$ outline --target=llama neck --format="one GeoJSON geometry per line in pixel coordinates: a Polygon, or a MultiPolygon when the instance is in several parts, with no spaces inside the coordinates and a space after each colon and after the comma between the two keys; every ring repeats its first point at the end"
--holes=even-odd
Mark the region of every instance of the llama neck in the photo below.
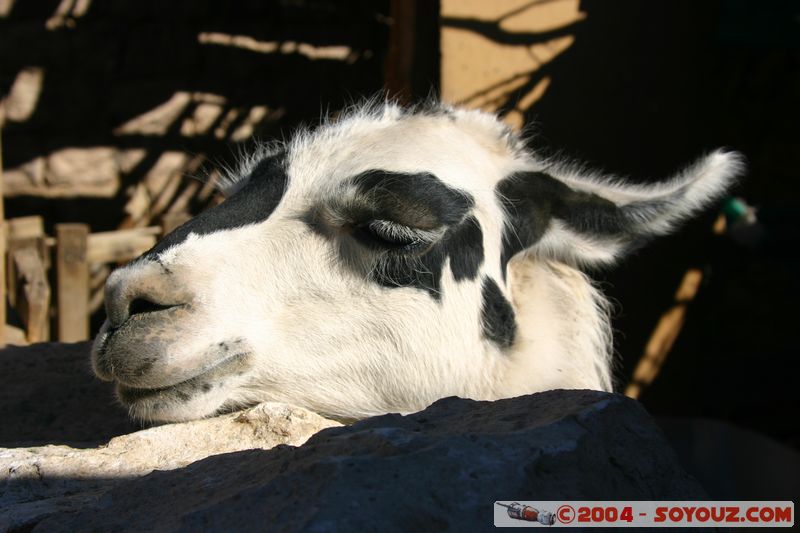
{"type": "Polygon", "coordinates": [[[516,395],[557,388],[578,389],[611,390],[611,341],[608,302],[583,273],[564,264],[520,255],[508,264],[509,286],[518,324],[517,338],[511,352],[510,363],[504,381],[505,390],[516,395]]]}

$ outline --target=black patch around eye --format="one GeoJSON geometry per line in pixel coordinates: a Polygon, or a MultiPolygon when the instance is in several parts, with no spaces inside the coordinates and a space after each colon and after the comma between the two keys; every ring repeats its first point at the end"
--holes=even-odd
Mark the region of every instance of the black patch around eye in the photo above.
{"type": "Polygon", "coordinates": [[[469,195],[446,185],[431,173],[400,173],[376,169],[367,171],[351,179],[372,214],[371,218],[380,218],[397,222],[404,225],[421,229],[435,229],[444,225],[453,225],[459,223],[473,205],[473,200],[469,195]]]}
{"type": "Polygon", "coordinates": [[[281,152],[264,159],[256,165],[244,186],[221,204],[205,211],[177,228],[141,257],[151,258],[170,247],[182,242],[192,233],[202,235],[228,229],[233,229],[266,220],[280,203],[288,184],[288,175],[285,168],[286,160],[286,152],[281,152]]]}
{"type": "Polygon", "coordinates": [[[514,343],[517,327],[514,311],[510,303],[505,297],[497,284],[493,279],[487,277],[483,278],[482,297],[481,327],[485,337],[503,348],[508,348],[514,343]]]}
{"type": "Polygon", "coordinates": [[[445,261],[449,257],[451,271],[456,281],[471,280],[476,279],[484,259],[483,236],[480,224],[475,217],[469,216],[464,221],[448,230],[439,242],[435,243],[426,253],[420,256],[410,257],[401,255],[387,256],[381,259],[380,267],[373,270],[373,279],[382,285],[390,288],[411,287],[426,291],[438,302],[441,298],[441,280],[445,261]]]}
{"type": "Polygon", "coordinates": [[[542,237],[554,217],[578,233],[590,235],[614,235],[627,234],[630,230],[630,222],[613,202],[594,194],[574,190],[564,183],[543,172],[524,172],[515,174],[499,182],[495,191],[509,218],[503,233],[503,247],[501,255],[501,270],[505,279],[507,262],[517,253],[537,243],[542,237]]]}

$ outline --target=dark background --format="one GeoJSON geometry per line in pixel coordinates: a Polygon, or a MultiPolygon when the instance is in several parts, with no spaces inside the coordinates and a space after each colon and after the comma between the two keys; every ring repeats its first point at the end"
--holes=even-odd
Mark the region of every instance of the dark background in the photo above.
{"type": "MultiPolygon", "coordinates": [[[[588,16],[568,29],[576,43],[543,68],[553,83],[525,117],[536,124],[535,148],[546,154],[561,153],[613,173],[644,180],[664,178],[709,149],[725,146],[745,153],[749,172],[735,192],[758,208],[763,237],[748,246],[712,233],[713,211],[639,252],[612,271],[593,273],[617,306],[614,321],[620,364],[618,380],[623,389],[659,316],[673,303],[675,290],[688,267],[704,271],[704,284],[689,309],[688,321],[659,376],[640,398],[654,415],[716,418],[758,431],[794,448],[800,447],[795,327],[798,301],[797,217],[800,211],[796,194],[800,81],[800,3],[791,1],[747,2],[743,0],[694,1],[582,0],[581,8],[588,16]]],[[[381,91],[398,70],[392,27],[400,2],[302,0],[224,2],[211,0],[160,2],[96,1],[74,26],[51,31],[43,26],[60,1],[16,2],[9,17],[0,20],[0,93],[6,93],[20,68],[35,64],[46,68],[46,82],[34,115],[25,123],[7,123],[3,132],[3,163],[6,169],[62,147],[105,145],[146,148],[149,156],[123,180],[128,184],[138,182],[164,150],[202,153],[226,163],[234,158],[231,144],[208,136],[187,138],[170,129],[164,136],[114,137],[112,129],[167,100],[177,90],[223,94],[232,106],[265,105],[286,110],[279,119],[262,123],[255,133],[262,138],[288,136],[299,123],[314,123],[320,114],[381,91]],[[299,54],[263,54],[240,49],[199,45],[196,36],[201,30],[247,35],[263,41],[289,40],[321,45],[348,45],[355,53],[347,60],[311,60],[299,54]]],[[[404,19],[414,27],[413,51],[407,54],[404,85],[390,80],[389,90],[403,90],[411,101],[436,92],[439,82],[438,2],[420,2],[404,19]]],[[[50,229],[55,222],[88,222],[94,231],[117,228],[125,200],[125,183],[115,198],[47,200],[22,196],[6,200],[6,217],[43,213],[50,229]]],[[[489,39],[542,38],[491,33],[489,39]]]]}
{"type": "Polygon", "coordinates": [[[794,411],[800,402],[794,364],[799,354],[794,337],[798,296],[797,215],[797,155],[800,151],[798,100],[800,93],[800,4],[788,1],[651,2],[583,0],[580,7],[589,16],[574,27],[575,44],[549,65],[552,85],[530,115],[539,123],[537,141],[617,174],[643,178],[668,176],[703,152],[722,146],[742,151],[748,159],[748,173],[735,192],[757,207],[765,235],[752,249],[710,232],[716,213],[711,212],[642,251],[602,277],[608,293],[619,305],[615,320],[617,348],[622,357],[621,377],[627,380],[657,319],[671,304],[683,273],[691,266],[704,270],[704,285],[690,306],[688,319],[658,378],[640,399],[655,414],[721,418],[765,433],[800,448],[800,425],[794,411]]]}

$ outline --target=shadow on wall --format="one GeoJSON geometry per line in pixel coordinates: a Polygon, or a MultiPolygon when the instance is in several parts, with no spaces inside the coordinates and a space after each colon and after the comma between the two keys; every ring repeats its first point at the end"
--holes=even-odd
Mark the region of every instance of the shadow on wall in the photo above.
{"type": "Polygon", "coordinates": [[[327,108],[334,110],[363,95],[373,94],[382,87],[388,28],[388,2],[350,2],[346,9],[338,2],[322,0],[232,3],[215,0],[170,3],[73,0],[30,2],[3,1],[0,9],[0,92],[8,95],[3,142],[6,194],[19,196],[10,202],[8,215],[44,214],[49,223],[68,220],[87,222],[96,230],[116,228],[122,208],[128,216],[122,225],[141,226],[179,202],[182,209],[199,191],[185,193],[184,174],[196,174],[208,159],[232,160],[231,146],[256,136],[267,139],[279,137],[299,123],[316,120],[327,108]],[[63,198],[79,196],[99,198],[94,212],[86,212],[86,200],[47,202],[31,195],[63,198]],[[141,209],[144,203],[158,204],[155,208],[141,209]]]}
{"type": "MultiPolygon", "coordinates": [[[[603,276],[603,287],[618,305],[614,321],[617,349],[621,355],[620,384],[624,388],[661,314],[672,305],[677,287],[689,267],[703,272],[703,287],[689,308],[688,321],[654,385],[641,398],[654,414],[718,417],[763,432],[800,447],[800,427],[788,408],[799,401],[796,380],[787,369],[794,360],[793,315],[779,310],[795,308],[800,294],[800,266],[788,253],[800,244],[790,226],[800,213],[795,155],[800,149],[798,100],[800,33],[800,6],[789,0],[755,4],[738,0],[657,2],[580,0],[571,19],[545,31],[527,31],[503,17],[495,21],[457,16],[443,18],[443,27],[469,32],[500,47],[497,54],[530,53],[536,64],[530,71],[519,72],[463,97],[463,101],[498,108],[534,128],[533,146],[546,155],[564,156],[585,162],[591,167],[645,182],[663,179],[707,151],[724,145],[746,153],[749,174],[735,192],[758,207],[768,235],[761,244],[748,249],[710,231],[716,213],[706,213],[671,237],[660,239],[603,276]],[[537,50],[550,50],[546,61],[536,57],[537,50]]],[[[545,10],[570,0],[539,0],[521,4],[509,17],[524,9],[545,10]]]]}
{"type": "Polygon", "coordinates": [[[547,90],[552,80],[551,70],[561,55],[574,44],[576,28],[586,20],[586,13],[580,10],[577,0],[534,0],[525,2],[481,3],[443,2],[442,17],[442,54],[447,56],[442,75],[445,98],[455,103],[500,112],[509,124],[521,128],[525,122],[525,112],[532,108],[547,90]]]}

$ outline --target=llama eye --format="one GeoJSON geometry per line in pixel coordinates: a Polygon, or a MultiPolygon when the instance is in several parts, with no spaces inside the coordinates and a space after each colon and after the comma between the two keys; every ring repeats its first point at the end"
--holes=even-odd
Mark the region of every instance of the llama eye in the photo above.
{"type": "Polygon", "coordinates": [[[385,248],[411,250],[429,242],[425,235],[421,232],[412,228],[387,220],[371,220],[357,227],[357,236],[364,237],[373,244],[379,245],[385,248]]]}

